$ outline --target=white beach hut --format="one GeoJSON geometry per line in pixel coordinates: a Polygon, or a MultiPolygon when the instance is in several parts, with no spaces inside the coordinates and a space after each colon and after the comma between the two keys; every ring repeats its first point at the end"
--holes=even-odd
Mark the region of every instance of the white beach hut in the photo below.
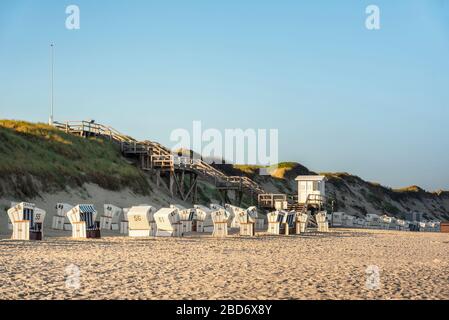
{"type": "Polygon", "coordinates": [[[140,205],[129,208],[126,213],[127,221],[122,221],[122,232],[126,229],[130,237],[143,237],[156,236],[157,228],[154,218],[155,208],[151,206],[147,205],[140,205]]]}
{"type": "Polygon", "coordinates": [[[230,214],[227,210],[223,209],[218,209],[211,212],[211,216],[213,223],[214,227],[212,235],[215,237],[224,237],[228,235],[228,227],[230,223],[229,220],[231,219],[231,215],[230,214]]]}
{"type": "Polygon", "coordinates": [[[182,233],[179,212],[178,214],[178,209],[174,208],[162,208],[154,214],[154,218],[156,222],[157,227],[156,236],[165,237],[178,237],[182,236],[182,233]]]}
{"type": "Polygon", "coordinates": [[[99,223],[96,222],[97,212],[93,204],[79,204],[74,207],[67,212],[67,216],[72,226],[72,237],[76,239],[95,238],[101,238],[99,223]]]}
{"type": "Polygon", "coordinates": [[[12,224],[13,228],[12,239],[15,240],[43,240],[43,229],[44,221],[46,213],[45,211],[36,207],[33,203],[22,202],[16,204],[7,211],[8,217],[12,224]]]}
{"type": "Polygon", "coordinates": [[[205,206],[201,205],[194,205],[194,209],[193,230],[194,231],[201,233],[208,232],[213,232],[214,228],[213,222],[211,214],[213,210],[205,206]]]}
{"type": "Polygon", "coordinates": [[[123,213],[123,209],[114,205],[110,204],[104,204],[104,210],[103,214],[100,218],[100,228],[104,230],[111,230],[118,231],[120,226],[119,227],[120,219],[123,213]]]}
{"type": "Polygon", "coordinates": [[[69,212],[73,207],[74,206],[66,203],[57,203],[55,208],[56,210],[56,214],[52,219],[52,229],[59,230],[64,230],[71,231],[72,229],[70,221],[68,219],[67,214],[68,210],[69,212]]]}

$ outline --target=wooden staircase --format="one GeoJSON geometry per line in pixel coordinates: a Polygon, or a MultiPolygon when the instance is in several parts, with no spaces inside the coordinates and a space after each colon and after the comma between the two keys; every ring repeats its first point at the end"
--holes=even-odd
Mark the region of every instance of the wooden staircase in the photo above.
{"type": "Polygon", "coordinates": [[[174,155],[171,150],[157,142],[147,140],[143,141],[139,141],[129,136],[122,134],[113,128],[90,121],[68,121],[64,123],[54,122],[55,127],[68,133],[86,137],[99,136],[111,140],[119,145],[124,156],[131,157],[139,157],[141,169],[146,170],[156,170],[172,172],[176,170],[189,170],[214,183],[217,188],[227,189],[244,190],[255,195],[264,194],[265,192],[261,186],[249,178],[244,176],[228,176],[202,160],[183,156],[174,155]]]}

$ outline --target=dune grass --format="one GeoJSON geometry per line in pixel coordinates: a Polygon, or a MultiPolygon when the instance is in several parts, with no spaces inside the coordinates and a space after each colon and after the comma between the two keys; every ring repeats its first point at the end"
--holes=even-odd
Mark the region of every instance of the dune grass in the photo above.
{"type": "Polygon", "coordinates": [[[40,194],[33,182],[38,181],[43,192],[68,187],[81,186],[85,183],[94,183],[107,190],[119,190],[127,186],[137,193],[144,194],[149,193],[149,186],[143,174],[134,166],[123,160],[117,147],[110,142],[98,138],[86,139],[68,134],[45,124],[36,124],[22,121],[0,120],[0,174],[3,181],[3,188],[0,193],[24,194],[30,196],[34,196],[40,194]],[[8,190],[8,186],[15,186],[15,190],[8,190]]]}

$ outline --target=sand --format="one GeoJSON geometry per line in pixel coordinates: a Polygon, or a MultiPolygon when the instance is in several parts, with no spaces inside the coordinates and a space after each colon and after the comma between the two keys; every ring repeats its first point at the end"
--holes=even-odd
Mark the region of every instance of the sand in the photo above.
{"type": "Polygon", "coordinates": [[[300,236],[272,236],[260,234],[255,238],[241,238],[234,235],[225,239],[215,239],[209,236],[190,235],[184,238],[132,239],[108,232],[99,240],[71,240],[67,233],[48,231],[46,240],[41,242],[26,242],[10,241],[4,233],[0,242],[0,299],[7,299],[449,299],[449,234],[433,233],[419,233],[373,230],[353,230],[337,229],[328,234],[308,234],[300,236]],[[377,266],[379,270],[379,280],[374,287],[367,288],[368,266],[377,266]],[[66,268],[71,265],[79,267],[79,289],[67,278],[66,268]]]}

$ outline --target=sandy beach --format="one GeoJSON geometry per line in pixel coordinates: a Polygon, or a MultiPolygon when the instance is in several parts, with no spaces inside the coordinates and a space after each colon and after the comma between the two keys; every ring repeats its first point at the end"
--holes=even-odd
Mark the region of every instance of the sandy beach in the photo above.
{"type": "Polygon", "coordinates": [[[373,230],[353,230],[337,229],[328,234],[307,234],[300,236],[271,236],[260,234],[255,238],[241,238],[235,235],[224,239],[193,235],[183,238],[163,238],[133,239],[103,232],[103,239],[77,241],[69,238],[67,233],[48,230],[46,240],[41,242],[22,242],[7,240],[8,236],[3,233],[0,241],[0,299],[7,299],[449,299],[449,293],[449,235],[437,233],[419,233],[373,230]],[[71,265],[79,267],[79,290],[67,285],[66,268],[71,265]],[[367,289],[368,266],[378,266],[380,274],[377,289],[367,289]]]}

